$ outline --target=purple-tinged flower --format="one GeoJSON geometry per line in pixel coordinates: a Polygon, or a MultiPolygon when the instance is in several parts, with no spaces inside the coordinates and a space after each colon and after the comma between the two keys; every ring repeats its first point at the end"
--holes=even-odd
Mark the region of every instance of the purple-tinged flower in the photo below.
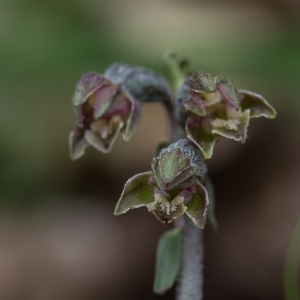
{"type": "Polygon", "coordinates": [[[124,189],[115,209],[115,215],[123,214],[130,209],[146,206],[151,213],[160,221],[166,225],[172,222],[185,213],[192,219],[196,226],[203,228],[205,224],[207,211],[209,202],[207,193],[201,182],[206,170],[203,157],[198,149],[187,139],[183,139],[162,150],[159,156],[153,159],[151,165],[152,171],[138,174],[128,180],[125,185],[124,189]]]}
{"type": "Polygon", "coordinates": [[[135,67],[120,63],[115,63],[108,67],[103,76],[93,72],[86,73],[82,76],[77,85],[73,99],[73,105],[77,120],[75,129],[71,132],[69,138],[70,151],[72,159],[77,159],[83,155],[86,147],[91,146],[104,153],[109,153],[120,131],[125,142],[129,141],[142,115],[142,104],[148,102],[161,102],[170,107],[171,100],[169,84],[163,77],[152,71],[142,67],[135,67]]]}
{"type": "Polygon", "coordinates": [[[125,89],[120,84],[116,84],[107,78],[96,73],[90,72],[83,75],[78,82],[73,99],[73,104],[77,120],[75,129],[70,134],[69,138],[70,152],[72,159],[77,159],[83,155],[86,147],[91,146],[104,153],[109,153],[119,133],[122,132],[124,142],[129,141],[138,122],[141,116],[141,103],[134,99],[132,95],[125,89]]]}
{"type": "MultiPolygon", "coordinates": [[[[187,135],[201,150],[205,158],[211,158],[214,145],[220,137],[224,137],[244,143],[247,137],[247,130],[250,118],[255,118],[263,116],[269,118],[275,118],[276,112],[272,106],[260,95],[249,91],[236,89],[232,81],[226,78],[220,79],[208,72],[208,73],[197,71],[185,84],[180,95],[181,104],[189,114],[185,118],[185,126],[187,135]]],[[[178,112],[183,115],[181,107],[178,112]]]]}

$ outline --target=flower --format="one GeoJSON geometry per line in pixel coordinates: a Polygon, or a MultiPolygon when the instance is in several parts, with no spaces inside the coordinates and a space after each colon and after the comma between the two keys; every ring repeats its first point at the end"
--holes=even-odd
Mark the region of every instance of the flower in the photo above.
{"type": "Polygon", "coordinates": [[[151,213],[160,221],[166,225],[172,222],[185,213],[192,219],[196,226],[203,228],[205,224],[207,211],[209,202],[207,193],[201,182],[206,170],[203,157],[198,149],[187,139],[182,139],[166,148],[161,151],[160,155],[152,160],[151,167],[152,171],[141,173],[134,176],[126,182],[121,196],[115,208],[115,215],[123,214],[130,209],[146,206],[151,213]]]}
{"type": "Polygon", "coordinates": [[[119,84],[116,84],[107,78],[94,72],[90,72],[83,75],[78,82],[73,99],[73,104],[77,120],[75,129],[70,133],[69,138],[70,152],[72,159],[77,159],[83,155],[86,147],[91,146],[104,153],[109,153],[119,133],[122,132],[124,141],[129,141],[138,122],[141,116],[141,103],[134,99],[130,93],[119,84]]]}
{"type": "MultiPolygon", "coordinates": [[[[246,90],[237,90],[231,80],[226,78],[219,79],[210,72],[197,71],[185,84],[182,88],[179,101],[188,113],[186,117],[185,126],[187,137],[193,141],[201,150],[205,158],[209,158],[212,156],[214,144],[218,141],[219,137],[224,137],[244,143],[247,137],[247,130],[250,118],[255,118],[263,116],[269,118],[275,118],[276,112],[272,106],[260,95],[246,90]]],[[[182,109],[178,112],[182,115],[182,109]]]]}
{"type": "Polygon", "coordinates": [[[76,159],[82,156],[89,145],[104,153],[109,153],[120,131],[125,142],[129,142],[142,114],[142,105],[146,102],[161,102],[166,105],[170,105],[171,101],[169,84],[163,77],[152,71],[142,67],[135,67],[120,63],[115,63],[108,67],[103,76],[93,72],[88,72],[82,76],[77,84],[73,100],[73,106],[77,120],[75,128],[69,135],[69,140],[70,152],[72,159],[76,159]]]}

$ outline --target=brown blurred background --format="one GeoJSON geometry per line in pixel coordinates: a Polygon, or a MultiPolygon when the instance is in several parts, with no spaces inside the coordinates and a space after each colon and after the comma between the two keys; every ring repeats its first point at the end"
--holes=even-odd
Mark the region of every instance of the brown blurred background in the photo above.
{"type": "Polygon", "coordinates": [[[298,0],[214,1],[199,1],[78,0],[50,1],[28,0],[0,0],[0,91],[1,98],[0,129],[0,300],[127,300],[174,299],[174,290],[161,297],[151,293],[157,240],[165,229],[143,208],[118,217],[113,217],[113,210],[126,180],[136,173],[149,170],[156,144],[168,135],[168,127],[163,109],[160,105],[151,104],[146,107],[144,117],[131,142],[125,145],[119,138],[111,155],[104,156],[91,148],[79,161],[71,162],[68,155],[67,137],[75,122],[71,107],[71,99],[75,83],[84,72],[91,70],[101,72],[112,62],[121,61],[153,68],[162,72],[161,55],[167,48],[191,59],[193,70],[200,69],[233,79],[237,87],[262,93],[279,112],[276,120],[252,119],[247,144],[223,141],[216,146],[215,155],[208,163],[211,177],[215,186],[217,199],[216,213],[219,224],[218,235],[209,226],[205,230],[205,299],[283,300],[283,263],[291,231],[300,213],[300,166],[299,162],[300,108],[300,6],[298,0]]]}

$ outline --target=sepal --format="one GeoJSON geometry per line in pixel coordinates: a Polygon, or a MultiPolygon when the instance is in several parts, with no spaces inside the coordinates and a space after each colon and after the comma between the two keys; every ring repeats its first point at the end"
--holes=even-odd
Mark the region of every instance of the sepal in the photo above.
{"type": "Polygon", "coordinates": [[[244,111],[248,109],[250,110],[250,118],[266,117],[267,118],[275,118],[277,113],[276,112],[274,108],[270,105],[264,97],[256,93],[250,91],[244,90],[239,90],[239,91],[244,97],[244,99],[241,104],[242,110],[244,111]]]}
{"type": "Polygon", "coordinates": [[[119,215],[125,213],[130,209],[139,208],[137,207],[147,206],[149,203],[154,202],[154,187],[148,184],[148,181],[151,175],[151,172],[145,172],[136,175],[129,179],[125,184],[123,191],[119,200],[117,203],[114,213],[115,215],[119,215]]]}
{"type": "Polygon", "coordinates": [[[84,155],[85,151],[85,150],[89,145],[89,143],[85,140],[84,136],[84,132],[81,128],[77,127],[69,133],[69,148],[70,156],[72,160],[75,160],[79,158],[84,155]]]}
{"type": "Polygon", "coordinates": [[[191,199],[186,205],[187,209],[186,208],[186,213],[192,220],[196,226],[202,229],[205,227],[206,220],[208,207],[209,205],[209,200],[207,192],[203,185],[202,185],[200,181],[197,181],[195,185],[196,187],[196,191],[193,195],[191,199]]]}
{"type": "Polygon", "coordinates": [[[216,87],[217,80],[217,76],[214,75],[210,72],[196,71],[193,75],[190,82],[189,89],[191,92],[200,93],[211,93],[215,91],[216,87]]]}

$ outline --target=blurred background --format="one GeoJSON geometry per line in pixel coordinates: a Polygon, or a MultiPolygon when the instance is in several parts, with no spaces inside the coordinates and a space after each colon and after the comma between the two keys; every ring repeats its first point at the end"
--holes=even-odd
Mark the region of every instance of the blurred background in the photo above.
{"type": "Polygon", "coordinates": [[[291,232],[300,213],[300,166],[299,162],[300,108],[300,3],[296,0],[217,1],[185,0],[144,1],[132,0],[66,0],[62,1],[14,0],[0,0],[0,91],[1,98],[0,121],[0,300],[125,300],[174,299],[174,289],[163,296],[157,296],[152,293],[156,244],[164,229],[145,209],[135,210],[118,217],[113,217],[113,209],[127,179],[137,173],[149,170],[157,143],[168,136],[168,124],[162,107],[153,103],[146,106],[143,119],[130,143],[126,144],[119,139],[110,155],[105,156],[93,149],[88,149],[86,155],[78,161],[71,162],[68,153],[67,137],[74,124],[71,101],[75,84],[85,71],[103,72],[107,66],[116,61],[149,67],[162,72],[161,54],[168,48],[189,59],[193,70],[200,69],[233,79],[237,87],[251,90],[261,94],[278,110],[278,116],[275,120],[253,119],[249,130],[249,139],[245,145],[223,140],[216,146],[214,157],[208,163],[210,176],[215,186],[217,200],[216,215],[220,226],[217,235],[209,226],[205,230],[205,299],[283,300],[283,264],[291,232]]]}

